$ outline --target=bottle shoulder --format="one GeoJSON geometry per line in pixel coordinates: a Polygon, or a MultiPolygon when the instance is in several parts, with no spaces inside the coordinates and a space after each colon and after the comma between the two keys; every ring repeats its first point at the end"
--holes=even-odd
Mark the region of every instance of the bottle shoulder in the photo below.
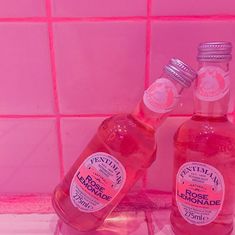
{"type": "Polygon", "coordinates": [[[154,131],[151,131],[133,118],[130,114],[119,114],[106,119],[103,121],[99,128],[98,133],[99,138],[107,145],[116,150],[126,152],[133,152],[137,151],[141,149],[147,149],[145,148],[155,149],[156,142],[155,133],[154,131]]]}
{"type": "Polygon", "coordinates": [[[222,121],[200,120],[195,119],[191,118],[181,125],[177,131],[175,135],[174,141],[177,148],[183,148],[191,149],[192,151],[196,151],[216,154],[214,153],[222,152],[235,153],[235,125],[227,120],[222,121]]]}
{"type": "Polygon", "coordinates": [[[144,123],[139,122],[130,114],[116,114],[118,115],[114,115],[109,118],[105,119],[101,124],[99,128],[99,131],[104,132],[112,130],[119,133],[121,135],[126,135],[131,131],[136,131],[144,133],[142,134],[144,135],[153,136],[155,135],[155,131],[151,129],[147,128],[149,127],[142,124],[144,123]]]}
{"type": "Polygon", "coordinates": [[[135,166],[146,168],[150,166],[155,159],[156,147],[156,143],[155,132],[146,129],[139,123],[129,114],[119,114],[106,119],[102,123],[99,128],[95,139],[99,142],[99,145],[104,146],[110,154],[116,156],[120,161],[125,162],[125,166],[130,165],[131,168],[135,166]]]}
{"type": "Polygon", "coordinates": [[[230,136],[235,138],[235,125],[226,119],[221,120],[201,119],[194,118],[192,117],[183,123],[178,129],[176,135],[187,134],[195,135],[200,134],[213,134],[217,133],[218,134],[230,136]]]}

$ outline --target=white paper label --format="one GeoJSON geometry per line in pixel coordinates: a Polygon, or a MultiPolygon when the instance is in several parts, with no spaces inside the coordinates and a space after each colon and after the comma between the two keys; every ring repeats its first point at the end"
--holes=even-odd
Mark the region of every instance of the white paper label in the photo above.
{"type": "Polygon", "coordinates": [[[204,66],[199,70],[198,75],[196,90],[196,97],[201,100],[206,101],[215,101],[220,99],[224,97],[229,91],[230,81],[228,72],[226,72],[222,69],[216,66],[204,66]]]}
{"type": "Polygon", "coordinates": [[[115,158],[109,154],[102,152],[98,152],[89,156],[80,166],[74,176],[71,183],[70,190],[70,197],[72,204],[76,207],[81,211],[86,212],[93,212],[98,211],[105,207],[112,201],[122,188],[125,182],[126,178],[126,173],[125,169],[121,163],[115,158]]]}
{"type": "Polygon", "coordinates": [[[182,216],[188,223],[200,226],[208,224],[215,220],[221,210],[223,204],[224,198],[225,188],[223,176],[221,174],[217,169],[210,165],[204,163],[196,162],[189,162],[182,165],[179,170],[176,179],[176,200],[178,208],[182,216]]]}
{"type": "Polygon", "coordinates": [[[168,79],[164,78],[160,78],[155,81],[145,92],[143,97],[143,101],[146,106],[152,111],[158,113],[165,113],[170,111],[175,107],[177,103],[179,98],[179,93],[178,95],[177,89],[173,82],[172,82],[168,79]]]}

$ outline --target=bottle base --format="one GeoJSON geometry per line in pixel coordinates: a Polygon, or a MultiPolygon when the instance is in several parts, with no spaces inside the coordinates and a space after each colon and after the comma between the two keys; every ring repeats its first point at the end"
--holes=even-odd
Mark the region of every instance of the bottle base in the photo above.
{"type": "Polygon", "coordinates": [[[176,222],[171,218],[171,228],[175,235],[231,235],[233,230],[233,224],[227,224],[225,228],[225,225],[218,224],[214,224],[209,227],[206,227],[209,225],[201,226],[197,226],[187,223],[178,221],[178,223],[174,223],[176,222]]]}
{"type": "MultiPolygon", "coordinates": [[[[68,219],[66,214],[63,211],[63,210],[56,201],[54,197],[52,199],[52,205],[56,213],[63,222],[74,229],[83,232],[87,232],[95,230],[103,223],[89,223],[89,225],[85,227],[85,226],[87,223],[87,222],[91,222],[90,221],[86,221],[86,224],[81,221],[80,223],[72,221],[68,219]]],[[[73,219],[74,221],[74,218],[73,219]]]]}
{"type": "MultiPolygon", "coordinates": [[[[187,232],[177,229],[175,229],[171,224],[171,228],[174,234],[175,235],[187,235],[185,234],[189,235],[193,235],[197,234],[198,235],[199,233],[191,232],[187,231],[187,232]]],[[[200,234],[201,235],[213,235],[216,233],[211,232],[213,233],[211,233],[207,231],[205,231],[205,233],[200,232],[200,234]]],[[[224,235],[232,235],[233,229],[228,232],[226,233],[219,233],[217,234],[224,235]]]]}

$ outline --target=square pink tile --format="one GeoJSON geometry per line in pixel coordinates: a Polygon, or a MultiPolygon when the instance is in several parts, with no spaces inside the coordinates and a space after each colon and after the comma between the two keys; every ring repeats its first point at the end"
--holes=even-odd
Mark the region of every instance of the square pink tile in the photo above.
{"type": "Polygon", "coordinates": [[[49,51],[49,46],[47,28],[47,24],[33,23],[0,23],[0,50],[1,54],[0,59],[0,63],[1,67],[0,72],[0,114],[46,114],[53,113],[53,95],[49,51]]]}
{"type": "Polygon", "coordinates": [[[145,216],[145,213],[141,211],[137,211],[135,212],[114,212],[107,218],[105,222],[101,227],[94,231],[88,232],[77,232],[79,231],[73,229],[67,225],[63,223],[61,227],[60,231],[58,235],[120,235],[148,235],[148,229],[145,216]]]}
{"type": "Polygon", "coordinates": [[[19,194],[42,193],[50,193],[59,180],[59,166],[58,159],[57,142],[55,126],[55,121],[52,119],[0,119],[0,156],[1,154],[0,163],[0,194],[19,194]]]}
{"type": "Polygon", "coordinates": [[[0,0],[0,18],[4,18],[12,17],[16,18],[17,17],[32,17],[45,16],[45,0],[0,0]]]}
{"type": "Polygon", "coordinates": [[[110,17],[114,16],[116,17],[121,16],[119,17],[126,16],[146,16],[146,0],[100,0],[53,0],[53,16],[74,17],[110,17]]]}
{"type": "MultiPolygon", "coordinates": [[[[162,74],[162,67],[168,62],[171,57],[177,57],[189,64],[195,69],[197,69],[198,65],[196,58],[197,52],[197,47],[200,42],[221,40],[230,41],[235,45],[235,39],[234,35],[235,31],[235,21],[167,21],[155,22],[152,23],[151,62],[151,81],[153,81],[162,74]]],[[[174,112],[176,114],[191,114],[193,111],[193,88],[185,90],[185,91],[178,107],[174,112]]],[[[233,61],[230,63],[231,67],[230,72],[231,75],[235,74],[235,65],[233,61]]],[[[234,107],[234,95],[231,100],[230,111],[232,111],[234,107]]],[[[235,89],[235,84],[234,79],[231,79],[233,92],[235,89]]]]}
{"type": "Polygon", "coordinates": [[[160,209],[162,210],[157,210],[152,212],[152,221],[154,232],[154,234],[159,235],[174,235],[174,234],[171,228],[170,219],[170,210],[168,209],[160,209]]]}
{"type": "Polygon", "coordinates": [[[179,1],[171,0],[151,0],[153,1],[152,6],[152,13],[153,15],[168,16],[174,15],[178,16],[185,15],[218,15],[233,15],[235,14],[235,10],[234,1],[232,0],[220,1],[222,0],[214,0],[213,2],[209,1],[200,0],[194,1],[196,0],[183,0],[179,1]]]}
{"type": "Polygon", "coordinates": [[[7,235],[14,235],[18,234],[30,235],[34,234],[41,235],[55,235],[54,231],[55,231],[58,218],[55,214],[5,214],[1,214],[0,217],[0,234],[7,235]]]}
{"type": "MultiPolygon", "coordinates": [[[[101,124],[104,119],[105,118],[63,118],[61,121],[62,139],[63,151],[64,165],[65,169],[65,173],[69,170],[72,165],[79,156],[84,149],[95,134],[98,129],[99,125],[101,124]]],[[[142,179],[140,179],[134,186],[131,191],[131,192],[135,192],[142,189],[142,179]]]]}
{"type": "Polygon", "coordinates": [[[76,160],[87,145],[96,132],[99,126],[104,119],[105,118],[62,118],[61,121],[62,142],[63,148],[63,153],[65,172],[67,172],[76,160]]]}
{"type": "Polygon", "coordinates": [[[132,110],[142,95],[144,85],[145,69],[145,22],[94,22],[92,23],[58,23],[54,25],[57,74],[60,99],[60,106],[62,113],[103,113],[128,112],[132,110]]]}
{"type": "Polygon", "coordinates": [[[231,115],[228,116],[229,121],[235,124],[235,114],[233,114],[231,115]]]}
{"type": "Polygon", "coordinates": [[[149,189],[170,192],[172,191],[173,166],[174,153],[173,140],[174,135],[177,130],[182,123],[191,117],[169,117],[162,125],[157,132],[157,147],[158,147],[156,160],[148,170],[147,175],[147,182],[146,186],[147,190],[149,189]]]}

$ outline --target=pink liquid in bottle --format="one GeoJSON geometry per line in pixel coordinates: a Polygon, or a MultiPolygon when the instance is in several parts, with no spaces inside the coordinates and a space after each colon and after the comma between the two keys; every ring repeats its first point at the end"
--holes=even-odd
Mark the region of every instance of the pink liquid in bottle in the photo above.
{"type": "Polygon", "coordinates": [[[224,235],[231,234],[233,227],[233,217],[235,194],[235,126],[228,121],[227,114],[229,95],[228,61],[231,59],[231,44],[223,42],[200,44],[199,53],[200,68],[195,92],[195,113],[192,118],[184,123],[178,130],[175,136],[174,180],[173,197],[173,203],[171,217],[172,228],[176,235],[224,235]]]}
{"type": "Polygon", "coordinates": [[[166,71],[162,78],[156,80],[153,84],[145,93],[143,99],[132,114],[122,114],[113,116],[103,121],[94,137],[90,142],[66,175],[62,182],[55,189],[52,201],[55,210],[62,220],[73,227],[81,231],[86,231],[94,229],[100,226],[105,219],[122,199],[134,184],[143,174],[150,165],[154,162],[156,154],[156,145],[155,132],[157,128],[175,106],[184,87],[188,86],[195,77],[195,73],[181,61],[176,59],[172,59],[166,69],[166,71]]]}

